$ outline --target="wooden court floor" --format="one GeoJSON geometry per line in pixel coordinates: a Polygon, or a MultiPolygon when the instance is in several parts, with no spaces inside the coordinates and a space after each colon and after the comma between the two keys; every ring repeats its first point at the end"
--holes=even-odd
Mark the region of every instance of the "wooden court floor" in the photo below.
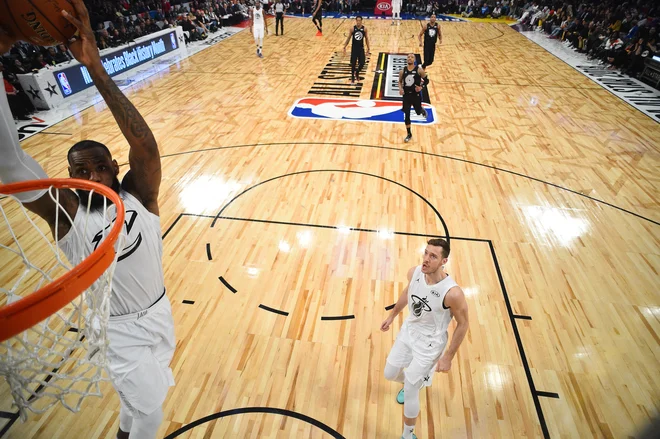
{"type": "MultiPolygon", "coordinates": [[[[332,54],[340,51],[351,21],[324,19],[324,37],[317,37],[309,19],[286,19],[285,36],[266,38],[263,59],[256,58],[249,32],[240,33],[184,61],[128,92],[160,141],[164,177],[160,198],[166,282],[173,308],[178,341],[172,366],[178,384],[169,391],[161,438],[204,416],[219,415],[178,436],[188,438],[300,438],[395,439],[401,436],[401,408],[394,400],[399,388],[382,377],[385,359],[403,319],[390,332],[380,333],[379,326],[404,286],[407,269],[420,263],[426,236],[450,234],[452,252],[447,270],[466,292],[470,311],[470,330],[448,374],[436,374],[432,387],[422,392],[422,409],[416,433],[419,438],[631,438],[660,411],[660,126],[502,23],[442,23],[444,40],[430,69],[430,99],[439,117],[435,126],[413,126],[413,142],[404,144],[404,125],[290,118],[287,112],[296,99],[305,97],[332,54]]],[[[104,105],[96,105],[25,141],[23,145],[54,177],[66,176],[66,149],[78,140],[93,139],[108,144],[120,164],[127,163],[128,147],[104,105]]],[[[113,438],[118,426],[119,400],[108,385],[104,398],[90,398],[77,415],[59,407],[10,426],[6,438],[113,438]]],[[[360,98],[369,99],[378,52],[418,52],[419,22],[405,21],[397,28],[384,21],[366,20],[372,52],[360,98]]],[[[0,410],[12,411],[4,382],[0,388],[0,410]]]]}

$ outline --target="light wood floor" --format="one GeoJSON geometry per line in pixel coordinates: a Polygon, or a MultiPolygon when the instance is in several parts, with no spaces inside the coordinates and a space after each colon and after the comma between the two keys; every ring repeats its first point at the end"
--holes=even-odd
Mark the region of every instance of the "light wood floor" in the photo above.
{"type": "MultiPolygon", "coordinates": [[[[286,19],[285,37],[266,37],[263,60],[254,57],[251,37],[245,31],[177,65],[128,93],[156,134],[163,157],[164,177],[160,201],[165,254],[165,275],[176,323],[178,343],[172,366],[178,384],[169,392],[160,437],[207,415],[248,406],[286,409],[317,420],[349,439],[399,438],[402,408],[393,401],[399,388],[383,379],[384,362],[402,319],[386,334],[377,329],[404,285],[406,270],[419,262],[426,235],[444,235],[443,225],[426,200],[440,212],[453,239],[449,270],[467,294],[471,328],[448,374],[436,374],[432,388],[422,392],[422,410],[416,433],[419,438],[501,438],[540,437],[567,438],[631,437],[660,410],[660,153],[660,126],[503,24],[442,23],[444,40],[429,71],[431,103],[437,108],[438,124],[413,128],[414,140],[406,145],[403,125],[293,119],[286,115],[294,100],[304,97],[333,52],[341,49],[350,21],[324,19],[325,36],[317,38],[310,20],[286,19]],[[321,317],[355,315],[353,320],[327,321],[321,317]],[[260,305],[289,313],[286,317],[264,310],[260,305]],[[234,295],[219,279],[220,275],[238,291],[234,295]],[[212,218],[226,206],[213,228],[212,218]]],[[[66,175],[65,152],[76,141],[89,138],[108,144],[120,164],[127,161],[128,147],[103,105],[95,106],[49,129],[66,135],[38,134],[22,144],[54,177],[66,175]]],[[[89,399],[79,415],[57,408],[11,427],[6,438],[113,438],[118,426],[118,398],[107,385],[104,399],[89,399]]],[[[303,420],[277,414],[245,413],[201,424],[180,438],[300,438],[332,437],[303,420]]],[[[373,59],[380,52],[417,52],[418,21],[391,27],[388,22],[367,20],[373,59]]],[[[5,384],[0,387],[0,410],[11,411],[5,384]]],[[[361,97],[369,98],[373,75],[369,71],[361,97]]]]}

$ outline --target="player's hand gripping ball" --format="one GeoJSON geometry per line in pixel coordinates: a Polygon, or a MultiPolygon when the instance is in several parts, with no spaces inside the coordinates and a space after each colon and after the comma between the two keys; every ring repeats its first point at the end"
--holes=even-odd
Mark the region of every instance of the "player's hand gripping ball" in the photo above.
{"type": "Polygon", "coordinates": [[[74,36],[77,30],[62,14],[62,9],[75,16],[74,8],[70,0],[1,0],[0,5],[0,25],[9,35],[15,39],[28,41],[39,46],[52,46],[65,43],[74,36]]]}

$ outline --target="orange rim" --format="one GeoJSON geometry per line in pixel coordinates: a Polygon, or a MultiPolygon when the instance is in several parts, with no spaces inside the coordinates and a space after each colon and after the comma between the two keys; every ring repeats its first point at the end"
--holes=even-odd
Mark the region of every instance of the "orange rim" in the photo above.
{"type": "Polygon", "coordinates": [[[52,187],[60,189],[82,189],[96,192],[111,200],[117,207],[117,218],[106,238],[85,260],[65,274],[31,294],[14,303],[0,307],[0,341],[4,341],[24,331],[45,319],[59,310],[72,301],[95,282],[108,268],[115,259],[114,245],[123,227],[125,216],[125,209],[122,201],[118,194],[108,187],[100,184],[84,180],[74,179],[42,179],[9,184],[0,186],[0,194],[9,195],[35,190],[48,189],[52,187]]]}

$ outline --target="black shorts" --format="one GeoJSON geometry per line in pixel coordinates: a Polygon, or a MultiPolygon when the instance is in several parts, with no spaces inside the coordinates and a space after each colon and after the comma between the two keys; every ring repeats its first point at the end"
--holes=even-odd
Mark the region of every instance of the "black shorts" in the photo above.
{"type": "Polygon", "coordinates": [[[428,42],[424,44],[424,58],[423,62],[425,66],[428,66],[432,64],[434,60],[435,50],[435,44],[430,42],[428,42]]]}
{"type": "Polygon", "coordinates": [[[421,97],[419,93],[405,93],[403,96],[403,105],[402,110],[408,115],[412,106],[415,110],[416,114],[420,115],[423,114],[423,110],[422,106],[421,97]]]}

